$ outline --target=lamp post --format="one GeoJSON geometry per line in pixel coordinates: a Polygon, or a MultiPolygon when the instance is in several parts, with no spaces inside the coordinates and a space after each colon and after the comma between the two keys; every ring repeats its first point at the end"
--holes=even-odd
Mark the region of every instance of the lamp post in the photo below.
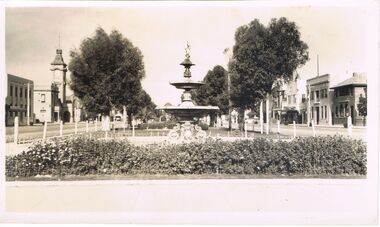
{"type": "MultiPolygon", "coordinates": [[[[232,110],[231,93],[231,83],[229,69],[227,72],[227,78],[228,100],[228,123],[229,125],[228,128],[230,132],[232,129],[232,120],[231,116],[232,110]]],[[[232,53],[230,48],[226,48],[223,53],[224,53],[227,59],[227,68],[229,63],[231,60],[232,62],[232,53]]]]}

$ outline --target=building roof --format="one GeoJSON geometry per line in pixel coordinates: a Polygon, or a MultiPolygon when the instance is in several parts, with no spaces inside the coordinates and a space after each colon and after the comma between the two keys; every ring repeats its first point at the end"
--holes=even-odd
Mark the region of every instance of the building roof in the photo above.
{"type": "Polygon", "coordinates": [[[352,77],[330,88],[337,88],[347,86],[367,86],[367,78],[365,74],[362,74],[354,73],[352,77]]]}
{"type": "Polygon", "coordinates": [[[329,82],[329,78],[330,76],[329,74],[326,74],[318,76],[308,79],[307,81],[307,84],[310,85],[317,85],[323,83],[329,82]]]}
{"type": "Polygon", "coordinates": [[[62,65],[66,66],[66,64],[64,62],[62,55],[62,51],[61,49],[57,49],[56,51],[56,55],[54,61],[50,64],[53,65],[62,65]]]}
{"type": "Polygon", "coordinates": [[[8,80],[11,81],[15,82],[16,81],[20,83],[29,83],[33,85],[33,81],[29,79],[24,78],[19,76],[16,76],[11,74],[7,74],[8,80]]]}

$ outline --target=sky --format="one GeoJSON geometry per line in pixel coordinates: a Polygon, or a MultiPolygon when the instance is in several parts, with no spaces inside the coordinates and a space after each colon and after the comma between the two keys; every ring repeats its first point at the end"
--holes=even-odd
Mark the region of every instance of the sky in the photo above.
{"type": "Polygon", "coordinates": [[[55,56],[55,51],[59,46],[63,51],[63,57],[66,63],[70,62],[69,52],[78,48],[83,39],[93,36],[96,28],[101,27],[108,33],[115,28],[143,52],[146,75],[142,82],[144,88],[159,107],[169,102],[175,105],[179,104],[182,91],[176,89],[168,82],[180,81],[183,75],[183,67],[179,65],[185,57],[186,42],[190,42],[191,49],[191,61],[197,65],[192,67],[193,80],[201,81],[208,71],[216,65],[226,66],[228,58],[223,52],[225,48],[232,48],[234,44],[234,34],[237,28],[257,18],[266,26],[271,18],[285,17],[296,23],[301,34],[301,39],[308,44],[310,60],[297,70],[302,80],[317,76],[317,54],[319,58],[319,75],[330,73],[332,85],[350,77],[353,72],[368,72],[373,63],[373,55],[378,46],[374,46],[373,35],[377,30],[377,12],[372,1],[348,1],[318,4],[314,1],[296,1],[288,3],[251,1],[247,2],[222,3],[218,2],[207,3],[197,2],[175,3],[123,3],[104,5],[73,5],[69,7],[51,3],[48,7],[28,7],[17,5],[5,8],[5,58],[6,73],[32,79],[36,85],[48,84],[53,78],[49,67],[55,56]]]}

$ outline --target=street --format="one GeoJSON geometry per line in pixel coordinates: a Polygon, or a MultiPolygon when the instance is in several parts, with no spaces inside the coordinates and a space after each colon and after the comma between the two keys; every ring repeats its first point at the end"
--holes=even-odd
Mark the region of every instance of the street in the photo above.
{"type": "MultiPolygon", "coordinates": [[[[318,136],[336,135],[337,134],[346,136],[348,133],[348,129],[341,126],[315,126],[315,135],[318,136]]],[[[312,127],[307,127],[307,125],[301,124],[296,124],[296,136],[313,136],[312,127]]],[[[367,131],[365,127],[355,127],[355,125],[352,129],[352,138],[358,139],[367,140],[367,131]]],[[[280,134],[289,136],[293,136],[293,125],[288,125],[280,124],[280,134]]],[[[260,132],[260,124],[255,124],[253,128],[253,123],[247,123],[247,130],[250,131],[260,132]]],[[[270,124],[270,133],[277,133],[278,131],[277,124],[270,124]]],[[[238,124],[232,124],[232,129],[238,129],[238,124]]],[[[264,123],[264,128],[263,133],[266,134],[266,126],[264,123]]],[[[226,123],[224,127],[229,127],[226,123]]]]}
{"type": "MultiPolygon", "coordinates": [[[[348,135],[348,130],[342,126],[316,126],[315,129],[316,136],[322,136],[339,134],[342,135],[348,135]]],[[[43,132],[43,125],[35,125],[33,126],[23,126],[19,127],[19,133],[20,137],[38,137],[42,138],[43,132]]],[[[296,125],[296,136],[313,136],[312,128],[305,125],[296,125]]],[[[366,140],[366,127],[353,127],[352,132],[352,137],[361,139],[366,140]]],[[[58,124],[48,124],[47,131],[47,136],[59,136],[60,125],[58,124]]],[[[280,127],[280,134],[286,135],[293,136],[293,125],[285,125],[281,124],[280,127]]],[[[75,125],[72,123],[67,123],[63,125],[63,134],[73,134],[75,130],[75,125]]],[[[78,122],[78,132],[86,132],[86,122],[78,122]]],[[[14,127],[6,127],[6,136],[13,136],[14,131],[14,127]]],[[[271,124],[271,133],[277,133],[278,129],[276,124],[271,124]]],[[[95,123],[91,122],[89,124],[89,131],[95,131],[95,123]]],[[[248,122],[247,126],[247,130],[252,132],[253,128],[253,124],[248,122]]],[[[260,127],[257,123],[254,127],[254,132],[260,132],[260,127]]],[[[97,129],[100,130],[101,126],[101,122],[97,122],[97,129]]],[[[238,129],[238,125],[233,123],[233,129],[238,129]]],[[[264,133],[266,132],[264,126],[264,133]]]]}

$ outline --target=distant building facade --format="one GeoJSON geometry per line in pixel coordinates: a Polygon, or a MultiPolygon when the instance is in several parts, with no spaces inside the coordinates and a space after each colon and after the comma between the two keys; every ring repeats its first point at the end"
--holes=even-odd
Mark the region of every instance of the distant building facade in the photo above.
{"type": "Polygon", "coordinates": [[[361,116],[358,111],[359,97],[367,97],[367,78],[365,74],[353,73],[352,77],[332,87],[334,96],[334,103],[333,120],[334,124],[343,124],[347,123],[348,116],[351,116],[353,125],[364,125],[364,116],[361,116]]]}
{"type": "Polygon", "coordinates": [[[306,81],[298,78],[300,77],[296,74],[291,80],[286,83],[281,82],[282,85],[275,90],[272,95],[272,119],[276,121],[279,120],[283,123],[292,123],[294,120],[297,123],[306,123],[306,109],[303,108],[302,102],[305,102],[305,87],[306,81]]]}
{"type": "Polygon", "coordinates": [[[79,98],[73,95],[71,95],[66,97],[66,103],[68,111],[70,114],[70,122],[77,122],[86,120],[86,114],[84,113],[82,104],[79,98]]]}
{"type": "Polygon", "coordinates": [[[57,122],[59,119],[59,114],[60,105],[58,96],[59,92],[58,87],[54,84],[53,84],[45,86],[41,85],[36,85],[34,92],[35,120],[35,122],[38,123],[49,122],[47,123],[53,122],[57,122]]]}
{"type": "Polygon", "coordinates": [[[6,126],[10,126],[14,125],[14,118],[17,116],[19,119],[19,125],[28,125],[33,123],[34,116],[33,115],[34,104],[33,103],[33,95],[34,85],[33,81],[25,78],[9,74],[7,74],[7,91],[5,111],[6,116],[5,117],[5,122],[6,126]]]}
{"type": "Polygon", "coordinates": [[[306,80],[307,94],[307,101],[308,101],[307,105],[308,121],[309,125],[313,119],[315,125],[332,125],[332,116],[333,96],[333,92],[329,90],[330,82],[330,77],[329,73],[324,75],[319,76],[306,80]]]}

